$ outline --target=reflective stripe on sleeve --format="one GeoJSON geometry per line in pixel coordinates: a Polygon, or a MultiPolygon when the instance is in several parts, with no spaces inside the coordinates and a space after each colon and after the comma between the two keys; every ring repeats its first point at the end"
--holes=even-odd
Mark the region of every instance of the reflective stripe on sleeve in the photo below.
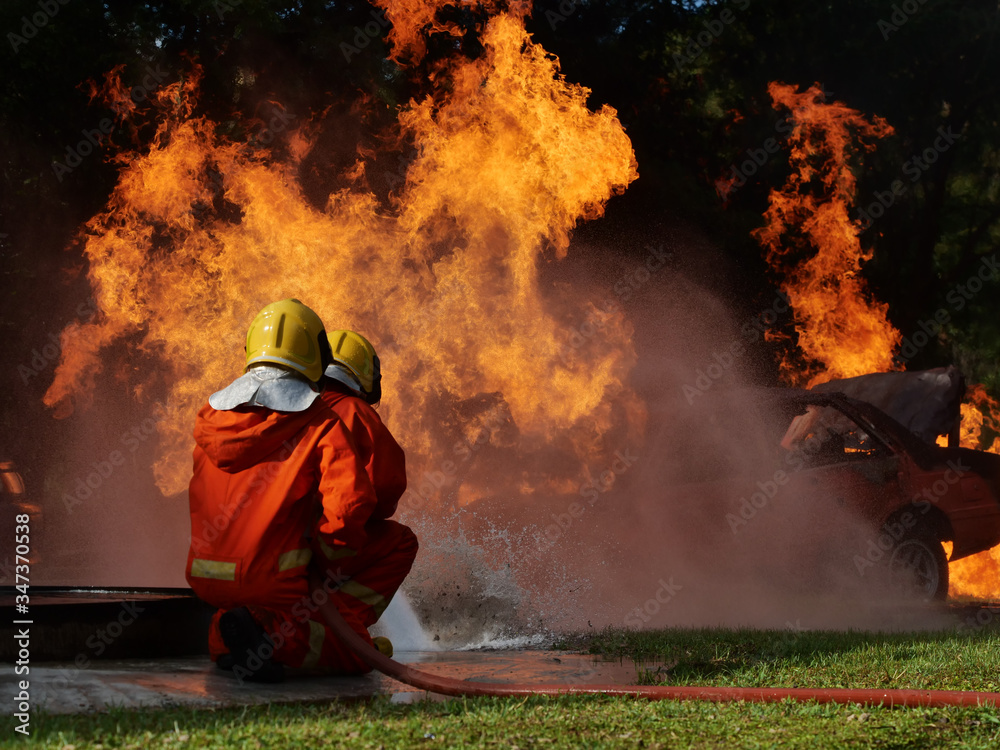
{"type": "Polygon", "coordinates": [[[351,548],[343,547],[333,548],[326,544],[322,539],[318,539],[319,545],[326,558],[331,561],[348,557],[356,556],[357,552],[351,548]]]}
{"type": "Polygon", "coordinates": [[[310,630],[309,639],[309,651],[303,660],[302,665],[303,668],[311,668],[318,665],[322,652],[323,644],[326,637],[326,632],[324,626],[316,621],[310,620],[309,623],[310,630]]]}
{"type": "Polygon", "coordinates": [[[196,577],[223,580],[235,581],[236,566],[236,562],[228,562],[194,558],[192,562],[191,572],[191,576],[196,577]]]}
{"type": "Polygon", "coordinates": [[[377,615],[381,615],[388,605],[388,602],[385,597],[372,589],[367,587],[352,580],[349,580],[339,587],[339,591],[359,600],[365,604],[371,606],[377,615]]]}
{"type": "Polygon", "coordinates": [[[278,570],[281,572],[298,567],[304,566],[308,564],[312,558],[312,551],[308,549],[297,549],[286,552],[279,556],[278,561],[278,570]]]}

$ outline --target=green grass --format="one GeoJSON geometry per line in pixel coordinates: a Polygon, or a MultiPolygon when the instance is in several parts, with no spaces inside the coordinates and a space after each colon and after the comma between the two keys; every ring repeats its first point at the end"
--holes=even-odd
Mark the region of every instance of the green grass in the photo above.
{"type": "Polygon", "coordinates": [[[984,709],[917,710],[875,709],[808,704],[717,704],[693,702],[655,702],[600,698],[522,699],[518,700],[485,698],[396,706],[383,699],[353,704],[269,706],[209,711],[179,710],[113,713],[101,716],[47,717],[37,721],[32,744],[43,748],[176,748],[183,747],[312,748],[498,747],[591,748],[618,747],[736,747],[925,748],[942,747],[995,748],[1000,740],[1000,719],[995,711],[984,709]]]}
{"type": "Polygon", "coordinates": [[[719,685],[837,688],[895,688],[1000,691],[1000,630],[995,627],[963,632],[947,631],[924,633],[878,633],[825,631],[696,630],[636,631],[606,630],[590,641],[589,652],[609,658],[630,658],[645,663],[638,680],[642,684],[719,685]]]}
{"type": "MultiPolygon", "coordinates": [[[[31,745],[46,748],[161,748],[206,747],[290,748],[326,746],[340,748],[579,748],[645,747],[754,748],[994,748],[1000,746],[1000,711],[993,708],[943,709],[890,709],[794,703],[760,704],[650,701],[596,697],[505,699],[480,698],[401,705],[383,699],[311,705],[295,704],[212,710],[115,711],[95,716],[33,716],[31,745]]],[[[645,661],[640,681],[708,685],[970,689],[1000,691],[1000,629],[985,628],[960,632],[900,634],[726,630],[674,630],[636,633],[610,629],[576,645],[611,659],[633,657],[645,661]]],[[[24,745],[9,729],[9,713],[0,747],[24,745]]]]}

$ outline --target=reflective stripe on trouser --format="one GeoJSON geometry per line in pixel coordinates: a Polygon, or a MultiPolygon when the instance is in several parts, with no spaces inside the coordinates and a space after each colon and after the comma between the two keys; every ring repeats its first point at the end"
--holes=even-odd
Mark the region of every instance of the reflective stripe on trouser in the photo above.
{"type": "Polygon", "coordinates": [[[207,578],[221,580],[235,581],[236,575],[236,562],[230,561],[222,561],[194,558],[192,561],[190,575],[196,578],[207,578]]]}
{"type": "MultiPolygon", "coordinates": [[[[392,521],[377,521],[367,525],[368,540],[364,548],[349,558],[326,563],[322,554],[313,556],[311,589],[313,598],[307,596],[293,606],[280,609],[256,606],[248,607],[251,613],[274,641],[274,659],[291,667],[318,667],[335,673],[354,674],[370,671],[367,665],[342,645],[326,625],[314,604],[330,598],[353,629],[370,642],[367,628],[377,620],[410,570],[417,550],[417,540],[409,528],[392,521]],[[328,574],[323,585],[315,563],[326,564],[328,574]]],[[[219,611],[213,618],[210,629],[209,644],[213,660],[227,651],[218,630],[219,611]]]]}
{"type": "Polygon", "coordinates": [[[337,588],[332,597],[345,619],[357,630],[369,627],[376,622],[409,572],[418,548],[416,537],[408,527],[391,520],[370,521],[365,527],[367,538],[365,546],[354,555],[331,561],[321,554],[315,554],[314,559],[321,574],[325,574],[328,589],[337,588]]]}

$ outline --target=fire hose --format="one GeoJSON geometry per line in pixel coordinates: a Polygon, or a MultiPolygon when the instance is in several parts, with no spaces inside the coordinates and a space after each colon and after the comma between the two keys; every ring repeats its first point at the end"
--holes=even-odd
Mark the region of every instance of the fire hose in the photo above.
{"type": "Polygon", "coordinates": [[[333,602],[329,600],[320,607],[325,619],[338,638],[369,666],[393,679],[419,689],[448,696],[489,696],[502,697],[544,695],[594,695],[627,696],[652,700],[700,700],[716,702],[741,701],[767,703],[788,700],[843,704],[852,703],[867,706],[910,707],[930,707],[1000,705],[1000,692],[894,689],[773,688],[682,686],[618,685],[612,684],[530,684],[520,683],[500,684],[459,680],[423,672],[384,656],[361,637],[346,623],[333,602]]]}

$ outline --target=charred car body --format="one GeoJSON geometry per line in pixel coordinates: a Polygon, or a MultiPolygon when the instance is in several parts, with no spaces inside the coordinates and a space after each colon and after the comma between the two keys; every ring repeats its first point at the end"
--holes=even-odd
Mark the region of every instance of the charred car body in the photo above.
{"type": "Polygon", "coordinates": [[[973,450],[929,444],[875,406],[840,393],[782,389],[764,389],[739,395],[740,403],[753,402],[752,412],[771,426],[758,432],[761,450],[754,454],[751,471],[745,458],[742,466],[715,465],[698,486],[700,498],[727,496],[728,508],[724,514],[734,535],[756,508],[768,504],[786,511],[808,496],[814,525],[822,526],[825,515],[835,510],[858,518],[869,532],[851,551],[849,565],[863,577],[869,568],[885,569],[902,593],[924,599],[944,599],[948,591],[948,558],[942,543],[951,542],[950,561],[984,551],[1000,543],[1000,456],[973,450]],[[768,477],[755,482],[747,477],[768,477]]]}

